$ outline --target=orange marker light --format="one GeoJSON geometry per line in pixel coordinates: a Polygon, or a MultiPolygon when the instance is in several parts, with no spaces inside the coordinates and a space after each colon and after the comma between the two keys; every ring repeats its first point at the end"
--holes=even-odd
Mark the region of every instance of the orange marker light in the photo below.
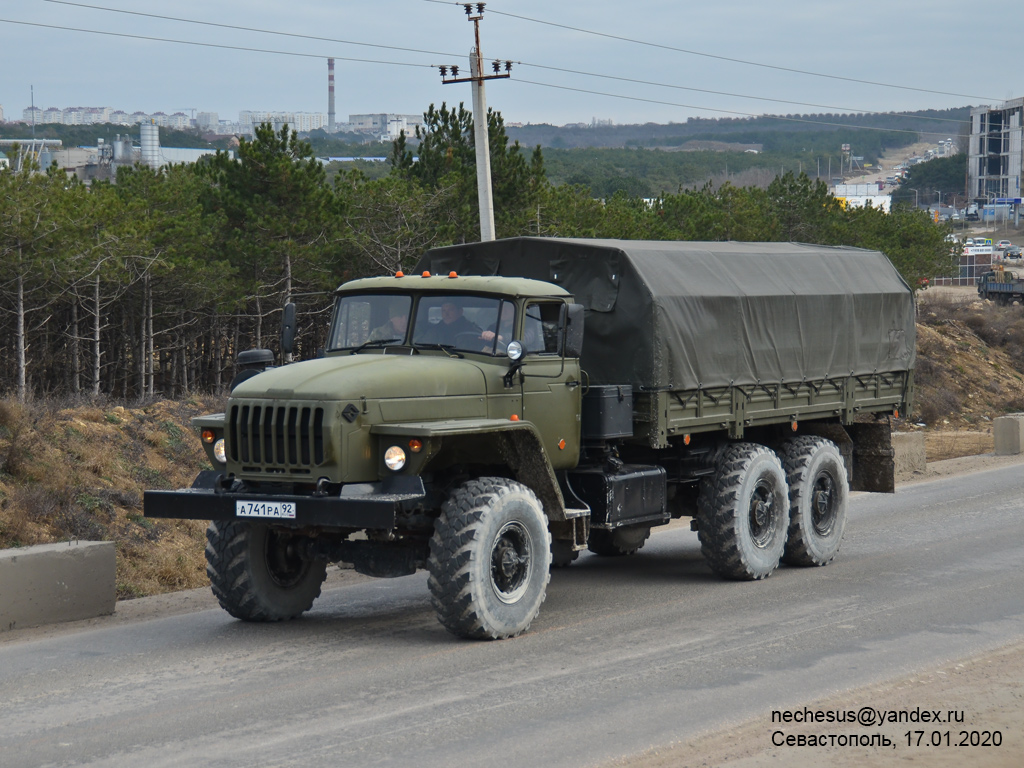
{"type": "Polygon", "coordinates": [[[396,279],[397,278],[404,277],[404,272],[400,270],[398,270],[395,274],[396,279]]]}
{"type": "Polygon", "coordinates": [[[899,413],[898,409],[894,409],[894,417],[898,419],[899,417],[899,413]]]}
{"type": "Polygon", "coordinates": [[[201,438],[204,443],[210,444],[215,441],[215,433],[210,429],[204,429],[201,434],[201,438]]]}
{"type": "Polygon", "coordinates": [[[559,445],[558,446],[560,450],[564,450],[566,446],[566,442],[564,439],[560,439],[557,445],[559,445]]]}
{"type": "Polygon", "coordinates": [[[451,271],[448,276],[450,278],[457,278],[458,276],[456,272],[455,271],[451,271]]]}
{"type": "Polygon", "coordinates": [[[790,426],[792,431],[795,432],[798,430],[798,423],[795,419],[794,421],[792,421],[790,426]]]}
{"type": "Polygon", "coordinates": [[[427,278],[431,276],[429,271],[425,271],[422,273],[422,277],[427,278]]]}
{"type": "Polygon", "coordinates": [[[512,414],[510,417],[510,421],[519,421],[519,416],[516,414],[512,414]]]}
{"type": "Polygon", "coordinates": [[[691,441],[691,437],[689,434],[685,434],[683,438],[684,445],[689,445],[691,441]]]}
{"type": "Polygon", "coordinates": [[[416,438],[410,440],[408,444],[410,449],[413,453],[419,453],[422,449],[422,442],[418,439],[414,439],[416,438]]]}

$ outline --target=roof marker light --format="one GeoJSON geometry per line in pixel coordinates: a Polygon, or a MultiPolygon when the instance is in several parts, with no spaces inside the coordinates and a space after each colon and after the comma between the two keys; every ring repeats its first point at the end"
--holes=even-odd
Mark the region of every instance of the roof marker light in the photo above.
{"type": "Polygon", "coordinates": [[[451,280],[452,279],[459,277],[455,271],[451,271],[448,276],[451,280]]]}
{"type": "Polygon", "coordinates": [[[399,270],[395,273],[395,277],[398,278],[404,277],[404,272],[400,270],[399,270]]]}
{"type": "Polygon", "coordinates": [[[431,276],[430,272],[429,271],[425,271],[422,273],[422,277],[427,278],[431,276]]]}

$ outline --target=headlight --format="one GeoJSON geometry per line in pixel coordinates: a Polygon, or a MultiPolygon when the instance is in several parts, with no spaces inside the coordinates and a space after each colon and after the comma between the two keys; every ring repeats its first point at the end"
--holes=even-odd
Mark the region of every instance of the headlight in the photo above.
{"type": "Polygon", "coordinates": [[[523,355],[523,348],[521,342],[517,341],[511,341],[507,346],[506,353],[509,358],[514,361],[518,361],[523,355]]]}
{"type": "Polygon", "coordinates": [[[226,465],[226,452],[225,441],[222,437],[214,443],[213,450],[214,455],[218,462],[226,465]]]}
{"type": "Polygon", "coordinates": [[[384,460],[387,467],[394,471],[399,471],[405,466],[406,460],[406,455],[404,450],[398,446],[392,446],[385,451],[384,460]]]}

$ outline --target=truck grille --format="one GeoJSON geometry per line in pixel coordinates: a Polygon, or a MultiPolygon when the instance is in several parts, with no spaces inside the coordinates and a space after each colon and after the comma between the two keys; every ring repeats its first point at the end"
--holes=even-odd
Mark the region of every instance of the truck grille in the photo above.
{"type": "Polygon", "coordinates": [[[229,412],[228,433],[229,458],[247,468],[261,467],[268,471],[289,472],[302,474],[309,473],[307,468],[322,464],[324,460],[324,409],[319,407],[264,404],[232,405],[229,412]]]}

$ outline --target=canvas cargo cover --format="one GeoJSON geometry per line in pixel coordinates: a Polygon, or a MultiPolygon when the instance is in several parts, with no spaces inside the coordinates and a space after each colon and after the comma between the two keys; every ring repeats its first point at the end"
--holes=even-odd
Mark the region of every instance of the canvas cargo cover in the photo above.
{"type": "Polygon", "coordinates": [[[687,389],[820,380],[824,378],[908,370],[913,367],[915,350],[915,312],[912,291],[881,252],[853,248],[786,243],[642,241],[541,238],[514,238],[434,249],[426,253],[417,269],[443,273],[519,276],[549,281],[567,289],[587,308],[582,363],[592,383],[630,384],[641,389],[687,389]]]}

